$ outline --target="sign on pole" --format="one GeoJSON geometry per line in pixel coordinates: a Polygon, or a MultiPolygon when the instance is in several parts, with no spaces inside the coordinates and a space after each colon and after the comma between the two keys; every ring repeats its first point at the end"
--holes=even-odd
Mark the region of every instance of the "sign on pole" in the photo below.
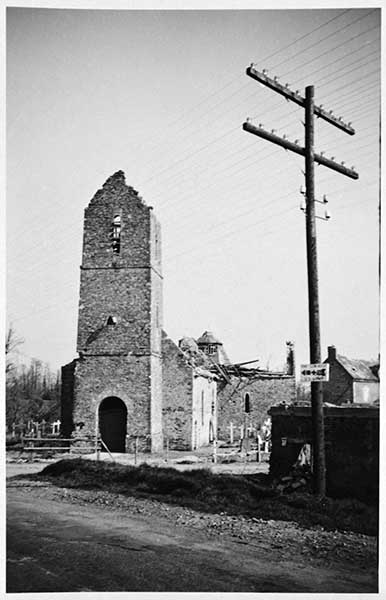
{"type": "Polygon", "coordinates": [[[300,380],[304,382],[323,381],[329,381],[329,363],[323,363],[319,364],[315,364],[301,365],[300,372],[300,380]]]}

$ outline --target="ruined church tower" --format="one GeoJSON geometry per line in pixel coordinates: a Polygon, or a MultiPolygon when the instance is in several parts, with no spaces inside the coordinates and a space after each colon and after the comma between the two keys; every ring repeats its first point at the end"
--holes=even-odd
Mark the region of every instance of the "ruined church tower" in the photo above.
{"type": "Polygon", "coordinates": [[[119,452],[132,451],[135,438],[139,438],[139,450],[159,451],[162,447],[162,371],[161,360],[162,302],[161,250],[160,227],[150,207],[146,206],[135,190],[126,185],[124,173],[119,171],[110,177],[92,199],[85,210],[83,252],[81,269],[77,348],[80,357],[63,369],[63,403],[62,414],[69,428],[69,414],[72,413],[72,427],[77,435],[94,435],[98,428],[102,438],[111,451],[119,452]],[[73,374],[71,383],[70,370],[73,374]]]}

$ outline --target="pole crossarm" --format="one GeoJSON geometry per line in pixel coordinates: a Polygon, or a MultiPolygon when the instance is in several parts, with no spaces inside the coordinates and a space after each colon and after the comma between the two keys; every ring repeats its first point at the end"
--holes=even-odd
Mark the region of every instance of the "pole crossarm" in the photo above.
{"type": "MultiPolygon", "coordinates": [[[[255,67],[251,65],[246,70],[246,74],[260,83],[266,86],[285,97],[286,99],[294,102],[304,108],[305,106],[305,98],[296,91],[290,90],[288,86],[283,85],[276,80],[269,77],[263,72],[258,71],[255,67]]],[[[340,118],[335,117],[332,113],[325,110],[320,106],[314,105],[314,114],[318,117],[323,119],[350,135],[355,135],[355,130],[350,123],[347,124],[340,118]]]]}
{"type": "MultiPolygon", "coordinates": [[[[280,146],[286,149],[294,152],[302,156],[305,156],[305,148],[298,145],[286,139],[265,130],[260,127],[255,126],[248,122],[244,122],[242,128],[246,131],[280,146]]],[[[358,173],[353,170],[348,168],[341,164],[337,163],[331,159],[327,158],[321,154],[314,153],[314,161],[317,163],[327,167],[355,180],[359,178],[358,173]]]]}

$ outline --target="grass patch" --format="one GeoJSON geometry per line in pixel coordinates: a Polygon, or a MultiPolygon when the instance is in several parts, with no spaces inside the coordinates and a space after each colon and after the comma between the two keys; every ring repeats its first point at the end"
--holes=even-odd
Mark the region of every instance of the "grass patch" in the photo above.
{"type": "Polygon", "coordinates": [[[48,479],[57,485],[72,488],[103,490],[127,495],[157,499],[178,505],[212,513],[224,512],[231,515],[241,515],[267,519],[294,521],[305,527],[319,525],[330,530],[339,529],[374,535],[378,532],[378,519],[377,508],[352,499],[316,499],[313,495],[302,493],[281,496],[269,486],[267,475],[226,475],[214,474],[206,469],[198,469],[182,472],[172,468],[162,468],[145,464],[137,467],[80,459],[65,459],[49,465],[39,473],[28,477],[38,479],[48,479]]]}

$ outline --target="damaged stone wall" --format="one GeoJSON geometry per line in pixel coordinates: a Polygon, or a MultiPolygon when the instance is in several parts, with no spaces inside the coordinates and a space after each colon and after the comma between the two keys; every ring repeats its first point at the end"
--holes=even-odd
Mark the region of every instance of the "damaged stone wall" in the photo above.
{"type": "Polygon", "coordinates": [[[290,403],[296,400],[296,385],[294,376],[284,376],[276,378],[258,379],[231,376],[228,384],[223,378],[218,384],[217,398],[218,410],[217,426],[219,440],[229,440],[229,426],[232,421],[234,428],[234,439],[240,439],[240,427],[245,424],[260,428],[267,416],[267,412],[269,408],[278,403],[290,403]],[[245,394],[249,394],[249,414],[245,413],[245,394]]]}
{"type": "Polygon", "coordinates": [[[60,419],[61,421],[60,432],[63,438],[69,438],[74,428],[73,415],[74,391],[74,385],[75,381],[74,374],[77,360],[74,360],[61,368],[61,415],[60,419]]]}
{"type": "Polygon", "coordinates": [[[193,374],[192,369],[183,353],[179,349],[174,342],[163,333],[162,339],[163,359],[163,427],[164,435],[169,441],[169,445],[170,449],[191,450],[192,434],[192,408],[193,386],[193,374]]]}
{"type": "MultiPolygon", "coordinates": [[[[214,376],[202,368],[194,366],[192,357],[183,352],[178,346],[163,333],[163,416],[164,438],[168,440],[170,449],[181,450],[192,450],[209,444],[212,440],[216,430],[216,382],[214,376]]],[[[203,357],[197,355],[198,360],[203,357]]]]}
{"type": "Polygon", "coordinates": [[[95,435],[99,403],[106,397],[116,397],[123,401],[127,409],[127,434],[128,444],[134,437],[139,436],[139,450],[159,451],[163,448],[162,431],[162,370],[161,357],[162,289],[160,238],[160,227],[150,207],[146,206],[135,190],[126,184],[123,172],[119,171],[109,178],[92,199],[85,211],[83,248],[79,308],[77,349],[80,357],[75,369],[74,382],[73,423],[85,423],[80,434],[95,435]]]}
{"type": "MultiPolygon", "coordinates": [[[[328,495],[338,497],[352,496],[367,501],[376,501],[378,496],[379,474],[379,408],[350,407],[332,408],[324,407],[326,455],[326,482],[328,495]]],[[[304,444],[312,444],[311,407],[294,407],[272,407],[269,412],[272,419],[272,450],[270,460],[270,475],[275,478],[287,475],[298,456],[300,450],[304,444]]]]}

